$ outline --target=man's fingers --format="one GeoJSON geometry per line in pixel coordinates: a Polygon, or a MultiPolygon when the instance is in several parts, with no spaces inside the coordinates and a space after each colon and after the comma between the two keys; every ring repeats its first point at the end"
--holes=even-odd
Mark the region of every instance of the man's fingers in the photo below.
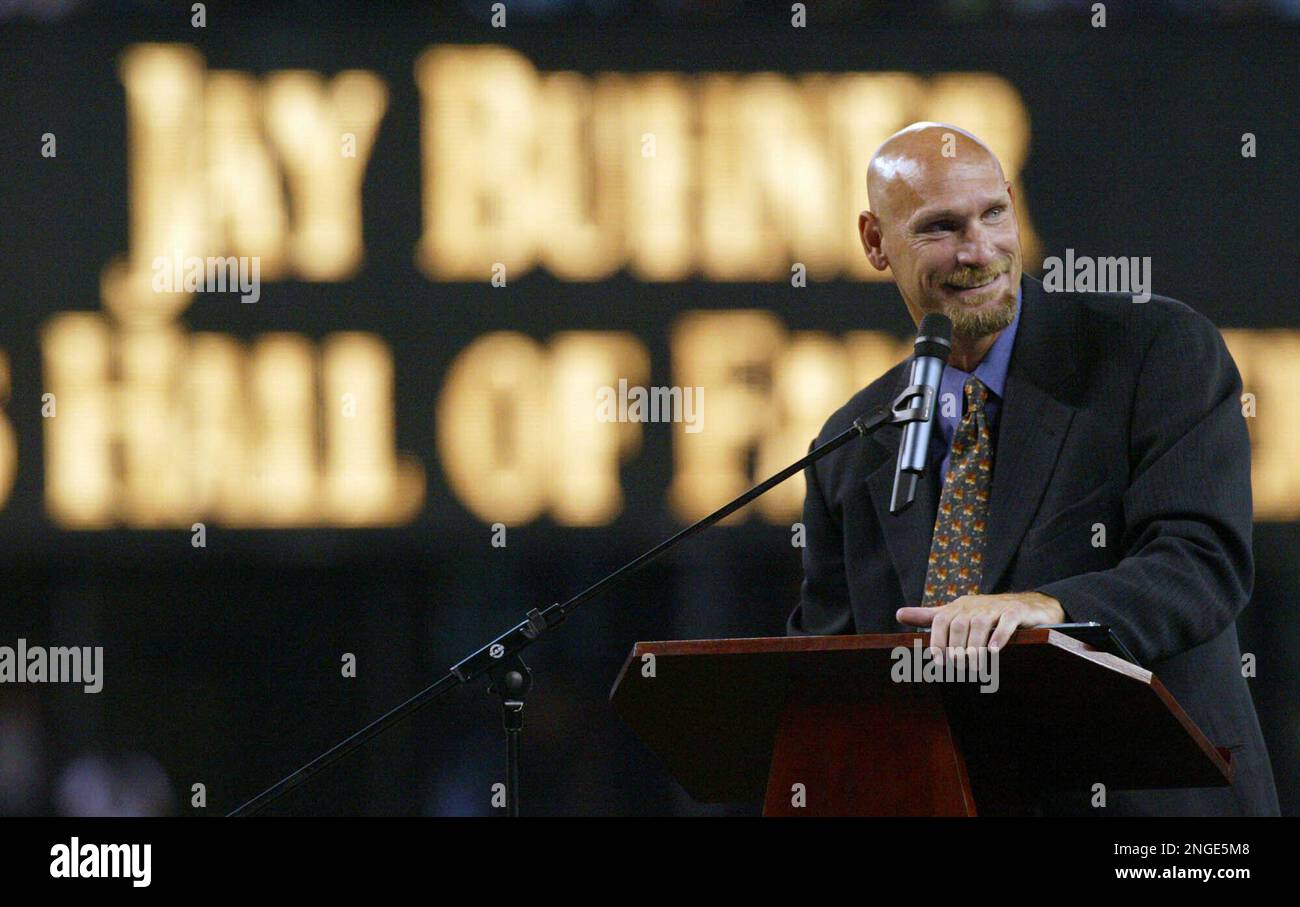
{"type": "Polygon", "coordinates": [[[969,633],[966,644],[969,647],[981,648],[988,645],[990,633],[999,615],[987,613],[978,613],[971,618],[969,633]]]}
{"type": "Polygon", "coordinates": [[[1006,645],[1015,631],[1019,627],[1021,619],[1018,613],[1010,611],[1004,611],[997,623],[989,643],[991,649],[999,649],[1006,645]]]}
{"type": "Polygon", "coordinates": [[[970,617],[964,613],[960,613],[953,617],[948,627],[946,646],[956,649],[962,649],[966,647],[970,626],[970,617]]]}
{"type": "Polygon", "coordinates": [[[902,607],[896,613],[896,619],[902,623],[913,626],[930,626],[937,609],[930,607],[902,607]]]}
{"type": "Polygon", "coordinates": [[[937,607],[905,607],[898,610],[895,617],[902,623],[916,627],[931,626],[930,646],[940,658],[948,649],[985,648],[1000,648],[1007,645],[1014,632],[1022,625],[1031,626],[1033,621],[1027,619],[1029,610],[1024,603],[1009,596],[963,596],[945,605],[937,607]]]}
{"type": "Polygon", "coordinates": [[[948,645],[948,626],[952,621],[952,612],[945,606],[934,609],[934,618],[930,622],[930,648],[934,649],[936,655],[942,656],[944,647],[948,645]]]}

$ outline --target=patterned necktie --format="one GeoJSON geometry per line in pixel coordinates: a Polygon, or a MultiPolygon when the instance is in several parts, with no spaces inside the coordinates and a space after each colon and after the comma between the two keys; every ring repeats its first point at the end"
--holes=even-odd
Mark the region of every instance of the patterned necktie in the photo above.
{"type": "Polygon", "coordinates": [[[960,596],[978,593],[981,580],[992,466],[992,447],[985,408],[989,389],[977,378],[971,375],[964,383],[965,414],[953,433],[949,467],[940,500],[929,557],[922,606],[941,606],[960,596]]]}

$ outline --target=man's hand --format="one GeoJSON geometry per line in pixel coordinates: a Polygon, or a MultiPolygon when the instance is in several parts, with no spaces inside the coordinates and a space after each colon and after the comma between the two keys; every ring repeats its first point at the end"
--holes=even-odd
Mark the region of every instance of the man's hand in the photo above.
{"type": "Polygon", "coordinates": [[[945,648],[988,647],[995,650],[1006,644],[1019,626],[1029,627],[1064,622],[1065,614],[1059,602],[1052,597],[1036,592],[987,595],[970,595],[957,598],[946,605],[935,607],[903,607],[895,615],[900,622],[914,626],[931,626],[930,646],[943,653],[945,648]]]}

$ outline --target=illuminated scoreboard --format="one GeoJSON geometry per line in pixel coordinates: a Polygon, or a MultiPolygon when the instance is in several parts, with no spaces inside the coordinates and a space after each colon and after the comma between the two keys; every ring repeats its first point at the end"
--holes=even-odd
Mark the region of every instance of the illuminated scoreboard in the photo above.
{"type": "MultiPolygon", "coordinates": [[[[672,471],[662,499],[679,520],[693,520],[799,456],[831,411],[909,352],[910,340],[879,330],[789,328],[781,313],[760,307],[684,307],[667,328],[669,362],[655,362],[645,339],[630,331],[561,328],[542,340],[518,330],[488,329],[456,351],[425,408],[432,442],[424,449],[399,450],[393,345],[373,330],[336,330],[320,338],[278,329],[250,339],[186,326],[186,312],[199,292],[228,292],[231,305],[262,304],[262,284],[291,281],[347,287],[367,261],[366,185],[386,179],[372,157],[394,89],[378,72],[211,71],[195,48],[143,43],[127,48],[118,61],[127,126],[129,245],[102,268],[100,310],[57,312],[41,328],[44,509],[55,526],[72,529],[187,527],[199,521],[234,527],[400,526],[420,515],[434,469],[460,505],[483,522],[602,525],[623,512],[625,467],[639,455],[647,430],[671,433],[672,471]],[[674,388],[701,388],[707,429],[599,418],[600,389],[646,385],[666,368],[674,388]]],[[[988,73],[544,73],[518,51],[494,45],[439,45],[422,52],[410,68],[419,100],[419,134],[399,138],[419,151],[419,232],[407,237],[411,273],[424,283],[464,283],[488,293],[537,270],[564,282],[593,283],[624,275],[642,283],[741,282],[806,287],[809,281],[882,281],[862,254],[854,224],[866,201],[864,169],[874,147],[903,124],[923,119],[960,123],[988,141],[1016,186],[1027,268],[1043,256],[1020,175],[1030,152],[1030,114],[1011,83],[988,73]]],[[[1224,334],[1246,382],[1242,406],[1252,434],[1256,518],[1287,521],[1300,517],[1300,477],[1289,465],[1300,431],[1283,401],[1300,376],[1300,331],[1226,330],[1224,334]]],[[[752,512],[775,525],[797,521],[804,489],[798,476],[758,502],[752,512]]],[[[12,423],[0,418],[0,496],[8,499],[20,464],[12,423]]],[[[10,394],[9,363],[0,358],[0,398],[10,394]]]]}

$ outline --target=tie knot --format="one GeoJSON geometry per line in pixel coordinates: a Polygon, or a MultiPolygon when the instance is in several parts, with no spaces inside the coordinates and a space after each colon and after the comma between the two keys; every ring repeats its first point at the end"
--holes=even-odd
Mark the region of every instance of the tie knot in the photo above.
{"type": "Polygon", "coordinates": [[[988,389],[979,378],[972,375],[964,382],[964,395],[968,412],[978,412],[982,409],[987,399],[988,389]]]}

